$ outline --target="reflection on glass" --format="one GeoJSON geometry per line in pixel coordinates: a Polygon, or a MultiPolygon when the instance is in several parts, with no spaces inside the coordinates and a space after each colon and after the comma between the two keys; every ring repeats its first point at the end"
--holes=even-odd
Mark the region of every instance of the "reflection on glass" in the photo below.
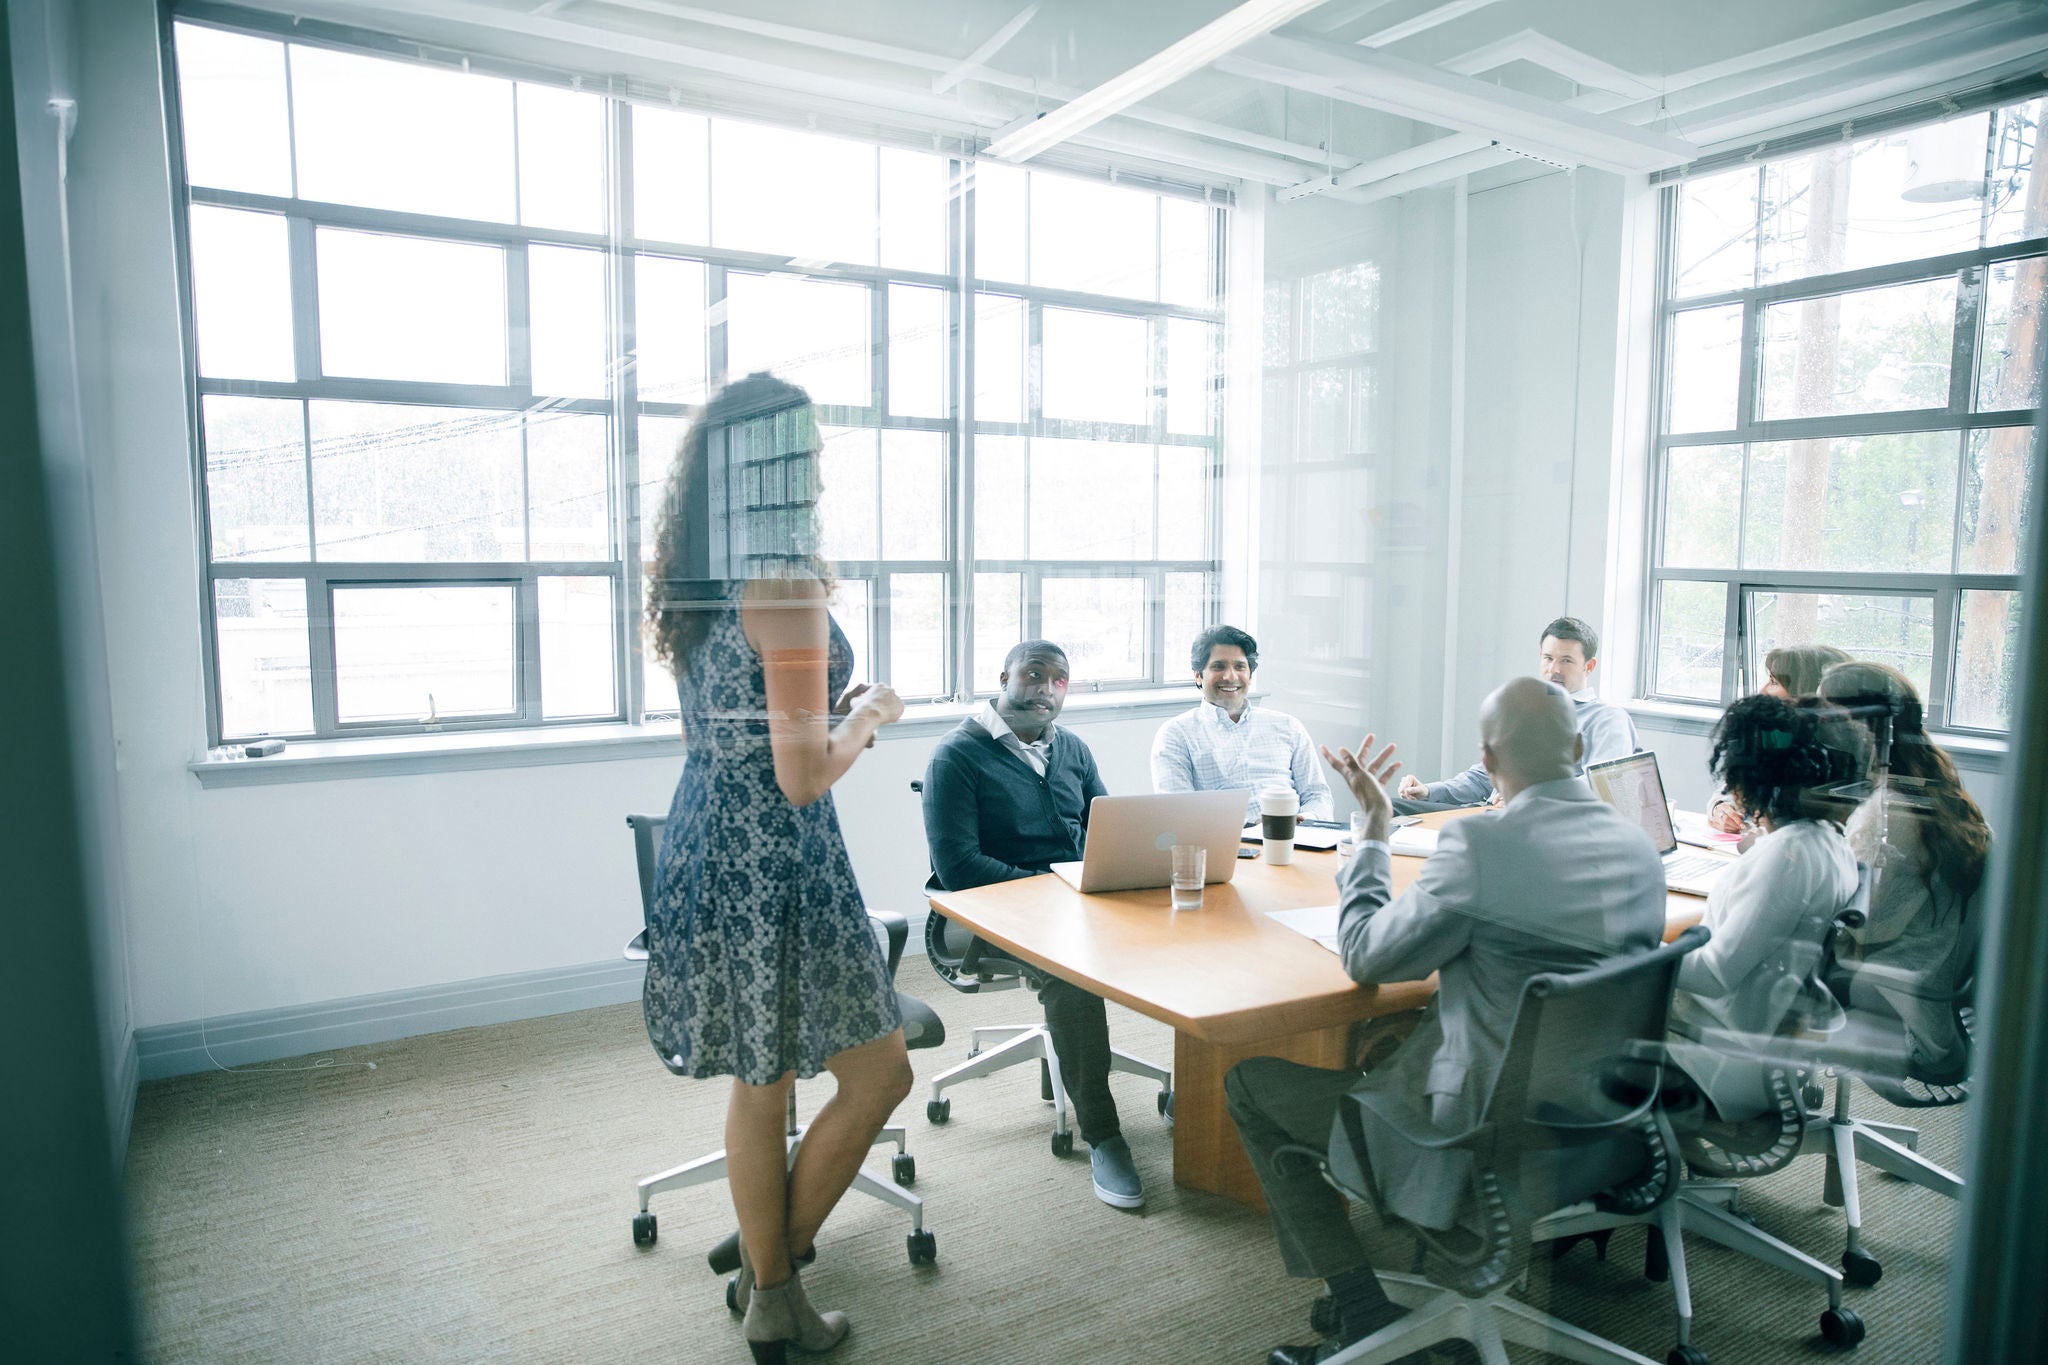
{"type": "Polygon", "coordinates": [[[302,404],[297,400],[250,398],[208,394],[201,398],[203,440],[206,457],[206,486],[212,555],[216,561],[237,559],[287,561],[311,559],[306,498],[306,451],[302,404]]]}
{"type": "Polygon", "coordinates": [[[287,225],[283,216],[194,204],[190,211],[190,246],[199,370],[206,377],[291,381],[297,377],[294,353],[287,225]]]}
{"type": "Polygon", "coordinates": [[[1114,681],[1141,679],[1147,676],[1145,580],[1137,577],[1047,577],[1041,580],[1041,636],[1060,645],[1069,656],[1071,684],[1077,688],[1114,681]]]}
{"type": "Polygon", "coordinates": [[[872,404],[870,376],[870,291],[865,285],[781,276],[730,272],[727,277],[727,373],[735,377],[765,371],[807,390],[814,403],[866,407],[872,404]]]}
{"type": "Polygon", "coordinates": [[[974,490],[975,512],[975,555],[981,560],[1013,560],[1026,558],[1027,488],[1027,439],[1023,437],[979,435],[975,439],[974,490]]]}
{"type": "Polygon", "coordinates": [[[1376,344],[1380,283],[1378,264],[1362,261],[1316,275],[1302,281],[1306,359],[1312,360],[1374,349],[1376,344]]]}
{"type": "Polygon", "coordinates": [[[1764,309],[1760,407],[1765,420],[1947,407],[1957,284],[1954,276],[1772,305],[1764,309]]]}
{"type": "MultiPolygon", "coordinates": [[[[787,255],[796,259],[871,265],[877,262],[877,227],[872,207],[877,203],[877,152],[874,146],[808,132],[714,118],[711,127],[711,171],[712,243],[716,246],[787,255]]],[[[839,401],[814,392],[814,401],[839,401]]]]}
{"type": "Polygon", "coordinates": [[[1008,650],[1024,638],[1022,591],[1022,575],[1016,573],[978,572],[974,575],[974,645],[972,689],[984,693],[995,691],[1008,650]]]}
{"type": "Polygon", "coordinates": [[[1960,438],[1956,432],[1920,432],[1758,444],[1751,447],[1744,566],[1807,570],[1948,572],[1951,560],[1960,438]]]}
{"type": "Polygon", "coordinates": [[[1030,176],[1030,283],[1038,286],[1143,299],[1157,298],[1158,196],[1105,183],[1034,171],[1030,176]]]}
{"type": "Polygon", "coordinates": [[[2033,427],[2025,426],[1992,428],[1969,434],[1969,457],[1965,475],[1958,570],[1965,573],[2018,574],[2025,550],[2031,504],[2033,427]]]}
{"type": "Polygon", "coordinates": [[[945,692],[945,623],[943,574],[895,573],[888,576],[890,599],[889,633],[892,686],[905,697],[933,697],[945,692]]]}
{"type": "Polygon", "coordinates": [[[610,555],[606,420],[602,415],[537,409],[526,414],[529,558],[538,561],[583,561],[607,559],[610,555]]]}
{"type": "Polygon", "coordinates": [[[942,418],[946,416],[951,351],[947,293],[942,289],[893,284],[888,288],[889,358],[889,412],[899,416],[942,418]]]}
{"type": "Polygon", "coordinates": [[[1042,412],[1046,418],[1117,423],[1150,427],[1150,360],[1145,319],[1048,307],[1042,310],[1042,412]]]}
{"type": "Polygon", "coordinates": [[[1986,164],[1987,115],[1976,115],[1819,149],[1812,153],[1769,163],[1764,169],[1761,256],[1761,282],[1779,281],[1974,249],[1978,245],[1986,164]]]}
{"type": "Polygon", "coordinates": [[[1673,320],[1669,411],[1666,429],[1673,433],[1727,430],[1736,426],[1740,369],[1741,307],[1731,305],[1679,312],[1673,320]]]}
{"type": "Polygon", "coordinates": [[[820,483],[820,517],[823,539],[821,554],[830,561],[870,561],[880,557],[878,524],[879,488],[877,463],[878,433],[874,428],[821,427],[820,483]]]}
{"type": "Polygon", "coordinates": [[[1206,626],[1208,614],[1206,575],[1199,573],[1169,573],[1164,576],[1164,677],[1170,681],[1177,680],[1184,669],[1188,669],[1193,641],[1206,626]]]}
{"type": "Polygon", "coordinates": [[[652,559],[653,542],[663,491],[689,425],[686,418],[642,414],[638,424],[638,455],[640,483],[637,502],[640,520],[639,536],[642,556],[652,559]]]}
{"type": "Polygon", "coordinates": [[[311,675],[305,585],[300,579],[221,579],[214,584],[217,658],[223,740],[306,733],[312,731],[311,675]]]}
{"type": "Polygon", "coordinates": [[[522,82],[516,86],[520,221],[529,226],[588,233],[603,233],[606,219],[604,101],[601,96],[522,82]]]}
{"type": "Polygon", "coordinates": [[[1679,192],[1676,275],[1673,296],[1684,297],[1748,288],[1755,282],[1759,169],[1754,166],[1682,182],[1679,192]]]}
{"type": "Polygon", "coordinates": [[[1148,444],[1037,438],[1030,443],[1030,535],[1034,559],[1139,559],[1152,557],[1154,447],[1148,444]]]}
{"type": "Polygon", "coordinates": [[[1025,334],[1026,314],[1023,300],[1008,295],[977,294],[974,301],[977,311],[974,350],[975,417],[982,422],[1023,422],[1025,415],[1024,387],[1026,339],[1025,334]]]}
{"type": "Polygon", "coordinates": [[[2009,727],[2017,695],[2016,661],[2021,620],[2020,593],[2009,591],[1968,590],[1960,594],[1955,653],[1955,673],[1950,706],[1950,723],[1964,727],[2003,730],[2009,727]]]}
{"type": "Polygon", "coordinates": [[[514,222],[513,84],[503,79],[295,44],[288,50],[300,198],[423,214],[514,222]]]}
{"type": "Polygon", "coordinates": [[[521,451],[522,417],[516,412],[315,400],[309,404],[317,553],[322,561],[372,560],[501,562],[523,559],[521,451]]]}
{"type": "Polygon", "coordinates": [[[1745,604],[1749,615],[1750,677],[1761,678],[1763,657],[1780,644],[1807,643],[1834,645],[1859,659],[1889,664],[1904,673],[1924,697],[1928,693],[1933,645],[1932,601],[1922,596],[1751,591],[1745,604]]]}
{"type": "Polygon", "coordinates": [[[705,271],[701,262],[641,254],[635,260],[635,357],[639,396],[644,401],[694,403],[703,401],[706,385],[705,310],[705,271]]]}
{"type": "Polygon", "coordinates": [[[709,120],[700,115],[637,104],[632,109],[633,166],[633,232],[641,238],[669,242],[708,245],[709,120]]]}
{"type": "Polygon", "coordinates": [[[607,576],[543,576],[538,579],[542,710],[545,719],[616,716],[612,640],[612,580],[607,576]]]}
{"type": "Polygon", "coordinates": [[[600,250],[534,245],[528,249],[531,387],[535,395],[603,398],[607,395],[605,254],[600,250]]]}
{"type": "Polygon", "coordinates": [[[505,252],[499,247],[323,228],[316,231],[321,359],[322,372],[330,376],[486,385],[506,384],[505,252]]]}
{"type": "Polygon", "coordinates": [[[1662,563],[1673,567],[1736,568],[1742,484],[1742,448],[1737,445],[1673,447],[1668,450],[1662,563]]]}
{"type": "Polygon", "coordinates": [[[411,722],[427,717],[510,716],[517,708],[516,590],[511,584],[334,587],[333,594],[336,704],[340,723],[411,722]]]}
{"type": "Polygon", "coordinates": [[[945,557],[947,436],[938,432],[889,430],[882,433],[882,498],[888,514],[882,519],[882,554],[889,559],[933,560],[945,557]]]}
{"type": "Polygon", "coordinates": [[[276,41],[178,22],[175,37],[185,173],[191,185],[287,197],[293,192],[284,46],[276,41]]]}
{"type": "MultiPolygon", "coordinates": [[[[2044,352],[2048,352],[2040,321],[2048,288],[2048,257],[2035,257],[1998,263],[1989,268],[1985,284],[1983,329],[1979,352],[1977,407],[1979,411],[2000,411],[2033,408],[2041,401],[2044,352]]],[[[2048,234],[2048,212],[2044,212],[2043,232],[2048,234]]]]}
{"type": "Polygon", "coordinates": [[[1665,581],[1659,587],[1656,678],[1654,691],[1663,696],[1716,700],[1722,696],[1727,589],[1720,583],[1665,581]]]}
{"type": "Polygon", "coordinates": [[[853,666],[848,685],[874,681],[871,617],[872,581],[864,578],[836,578],[829,602],[831,615],[848,639],[853,656],[853,666]]]}
{"type": "Polygon", "coordinates": [[[1266,367],[1290,365],[1294,358],[1294,326],[1293,299],[1296,283],[1285,280],[1269,280],[1265,287],[1262,304],[1262,361],[1266,367]]]}

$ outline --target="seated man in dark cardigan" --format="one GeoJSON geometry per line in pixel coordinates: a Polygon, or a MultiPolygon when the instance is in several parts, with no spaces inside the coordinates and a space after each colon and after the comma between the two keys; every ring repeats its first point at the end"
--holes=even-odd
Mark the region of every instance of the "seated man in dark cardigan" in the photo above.
{"type": "MultiPolygon", "coordinates": [[[[945,737],[934,750],[924,781],[923,809],[934,876],[942,889],[957,890],[1045,873],[1055,864],[1083,857],[1090,801],[1106,791],[1089,748],[1077,735],[1054,724],[1067,696],[1068,662],[1063,650],[1046,640],[1028,640],[1015,646],[1006,657],[998,696],[945,737]]],[[[1119,1208],[1140,1208],[1144,1192],[1121,1129],[1109,1085],[1111,1048],[1103,999],[1050,975],[1038,990],[1063,1082],[1073,1103],[1082,1139],[1089,1144],[1095,1192],[1103,1201],[1119,1208]]]]}

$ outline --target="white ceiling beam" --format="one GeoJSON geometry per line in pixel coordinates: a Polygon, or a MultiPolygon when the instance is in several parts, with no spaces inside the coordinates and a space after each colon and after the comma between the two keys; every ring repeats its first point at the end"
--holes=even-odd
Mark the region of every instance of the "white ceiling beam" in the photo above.
{"type": "Polygon", "coordinates": [[[1241,4],[1144,61],[1053,110],[1031,126],[990,144],[986,153],[1004,160],[1022,163],[1099,122],[1118,113],[1187,76],[1212,64],[1217,58],[1316,8],[1323,0],[1245,0],[1241,4]]]}
{"type": "Polygon", "coordinates": [[[1342,173],[1300,182],[1279,191],[1276,197],[1282,203],[1314,195],[1360,187],[1400,176],[1421,168],[1496,146],[1494,140],[1478,134],[1454,134],[1377,158],[1342,173]]]}
{"type": "Polygon", "coordinates": [[[1457,19],[1498,2],[1498,0],[1450,0],[1448,2],[1405,21],[1355,40],[1356,45],[1372,48],[1385,47],[1457,19]]]}
{"type": "Polygon", "coordinates": [[[1219,70],[1312,91],[1412,119],[1489,138],[1564,164],[1583,163],[1624,174],[1642,173],[1684,163],[1697,156],[1698,148],[1687,141],[1383,53],[1325,41],[1270,35],[1219,61],[1219,70]]]}
{"type": "Polygon", "coordinates": [[[1533,29],[1525,29],[1440,64],[1442,69],[1461,75],[1477,77],[1518,60],[1530,62],[1578,85],[1611,92],[1635,100],[1657,97],[1659,88],[1633,73],[1563,43],[1533,29]]]}
{"type": "Polygon", "coordinates": [[[1379,180],[1349,193],[1350,202],[1364,204],[1378,202],[1479,172],[1514,163],[1522,158],[1516,153],[1498,148],[1488,148],[1451,158],[1398,175],[1379,180]]]}
{"type": "Polygon", "coordinates": [[[1767,65],[1819,53],[1976,4],[1980,0],[1923,0],[1761,49],[1676,74],[1662,83],[1667,91],[1677,91],[1724,77],[1745,75],[1767,65]]]}
{"type": "Polygon", "coordinates": [[[934,93],[944,93],[969,76],[980,73],[988,61],[1025,27],[1040,9],[1039,3],[1032,3],[1014,16],[959,63],[936,76],[933,81],[934,93]]]}

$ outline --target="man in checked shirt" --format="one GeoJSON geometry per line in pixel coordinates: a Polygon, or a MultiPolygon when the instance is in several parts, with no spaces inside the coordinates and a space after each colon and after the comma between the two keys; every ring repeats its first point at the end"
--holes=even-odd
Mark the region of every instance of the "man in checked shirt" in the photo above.
{"type": "Polygon", "coordinates": [[[1299,798],[1301,819],[1330,820],[1333,812],[1332,796],[1307,729],[1295,718],[1251,703],[1250,693],[1259,658],[1255,638],[1233,626],[1217,625],[1203,632],[1193,643],[1190,661],[1196,681],[1202,686],[1202,702],[1164,724],[1156,735],[1150,760],[1156,792],[1249,788],[1254,793],[1247,807],[1246,822],[1259,818],[1257,792],[1274,785],[1293,789],[1299,798]]]}

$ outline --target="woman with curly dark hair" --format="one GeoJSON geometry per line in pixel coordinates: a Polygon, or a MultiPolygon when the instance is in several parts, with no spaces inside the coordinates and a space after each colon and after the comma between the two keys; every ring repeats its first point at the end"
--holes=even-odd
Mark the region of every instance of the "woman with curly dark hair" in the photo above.
{"type": "Polygon", "coordinates": [[[696,1077],[734,1076],[725,1127],[728,1181],[740,1227],[744,1334],[756,1362],[782,1362],[789,1345],[811,1353],[832,1348],[847,1332],[846,1317],[811,1307],[795,1270],[912,1080],[895,993],[849,862],[829,791],[903,705],[889,687],[848,687],[852,649],[827,609],[831,570],[818,556],[819,442],[811,406],[802,390],[762,373],[726,385],[688,431],[667,481],[647,610],[656,653],[676,676],[687,758],[664,831],[650,920],[644,1010],[650,1038],[671,1069],[696,1077]],[[838,1090],[811,1122],[793,1163],[786,1164],[784,1130],[789,1085],[824,1069],[836,1076],[838,1090]]]}

